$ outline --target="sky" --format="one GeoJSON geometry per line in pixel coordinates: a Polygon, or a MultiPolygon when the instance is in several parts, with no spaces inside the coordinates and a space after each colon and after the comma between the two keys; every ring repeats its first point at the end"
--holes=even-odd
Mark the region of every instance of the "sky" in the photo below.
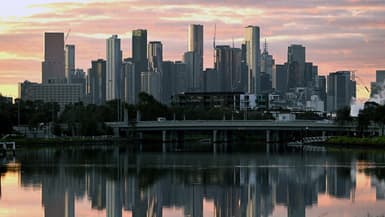
{"type": "Polygon", "coordinates": [[[25,80],[41,82],[41,63],[43,59],[43,40],[44,32],[70,32],[65,43],[76,45],[76,67],[86,70],[90,67],[92,59],[105,58],[105,39],[116,33],[122,40],[123,57],[131,57],[131,31],[139,28],[148,30],[148,40],[163,41],[164,60],[180,60],[187,49],[187,32],[189,24],[204,24],[205,67],[212,67],[214,24],[217,28],[216,45],[234,45],[239,47],[243,40],[244,27],[248,25],[261,26],[261,42],[267,40],[269,53],[273,55],[277,64],[285,63],[287,56],[287,47],[291,44],[303,44],[306,48],[306,60],[319,66],[319,74],[324,75],[337,70],[356,70],[358,86],[358,96],[364,99],[368,94],[363,86],[370,86],[370,81],[374,81],[376,69],[385,69],[385,0],[276,0],[272,1],[258,0],[141,0],[75,0],[71,1],[57,0],[14,0],[2,5],[0,12],[0,94],[17,97],[17,83],[25,80]]]}

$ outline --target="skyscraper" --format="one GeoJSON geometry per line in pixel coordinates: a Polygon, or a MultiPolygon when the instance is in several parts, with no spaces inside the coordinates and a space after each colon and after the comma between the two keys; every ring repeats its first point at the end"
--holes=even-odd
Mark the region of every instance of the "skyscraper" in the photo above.
{"type": "Polygon", "coordinates": [[[131,60],[125,60],[123,63],[123,71],[122,69],[123,74],[122,75],[124,84],[123,87],[124,102],[131,104],[136,104],[137,102],[137,98],[139,93],[137,91],[137,86],[141,85],[135,82],[135,63],[131,60]]]}
{"type": "MultiPolygon", "coordinates": [[[[238,48],[231,48],[228,46],[216,46],[215,52],[216,56],[215,61],[216,59],[215,65],[217,73],[219,79],[214,81],[219,83],[219,91],[240,91],[241,87],[240,82],[241,84],[241,50],[238,48]]],[[[211,85],[210,83],[206,85],[211,85]]]]}
{"type": "Polygon", "coordinates": [[[75,45],[65,45],[65,76],[68,83],[71,79],[71,75],[72,76],[75,70],[75,45]]]}
{"type": "Polygon", "coordinates": [[[285,93],[287,90],[287,67],[288,69],[287,63],[285,64],[278,64],[276,65],[276,69],[277,70],[273,71],[272,78],[272,88],[280,92],[285,93]]]}
{"type": "Polygon", "coordinates": [[[132,30],[132,61],[134,62],[135,66],[135,79],[136,87],[135,91],[138,95],[141,90],[141,72],[145,72],[148,71],[147,54],[147,30],[143,29],[132,30]]]}
{"type": "Polygon", "coordinates": [[[265,41],[263,54],[262,52],[261,57],[261,87],[260,87],[262,92],[266,91],[270,91],[272,87],[272,79],[273,71],[275,71],[275,61],[273,58],[273,56],[268,53],[267,44],[266,39],[265,41]]]}
{"type": "Polygon", "coordinates": [[[258,93],[260,90],[260,61],[261,63],[260,54],[261,54],[260,49],[260,28],[257,26],[247,26],[244,33],[246,50],[246,62],[248,69],[248,92],[254,94],[258,93]]]}
{"type": "Polygon", "coordinates": [[[161,73],[162,71],[163,53],[162,43],[158,41],[150,41],[148,45],[148,70],[161,73]]]}
{"type": "Polygon", "coordinates": [[[352,98],[356,96],[356,85],[355,81],[351,80],[351,71],[337,71],[339,72],[330,73],[327,77],[327,112],[336,112],[337,110],[347,106],[350,106],[352,98]]]}
{"type": "Polygon", "coordinates": [[[44,60],[42,64],[42,83],[57,83],[58,81],[63,82],[65,79],[65,69],[64,46],[64,33],[46,32],[44,35],[44,60]]]}
{"type": "Polygon", "coordinates": [[[106,99],[106,61],[102,59],[92,61],[92,66],[90,70],[89,68],[88,75],[88,82],[87,93],[89,94],[90,98],[90,103],[93,104],[98,104],[96,105],[104,104],[106,99]]]}
{"type": "Polygon", "coordinates": [[[305,86],[305,49],[306,48],[301,45],[292,45],[288,47],[288,60],[287,58],[288,64],[288,88],[303,87],[305,86]]]}
{"type": "Polygon", "coordinates": [[[203,58],[204,48],[203,43],[204,39],[203,32],[203,25],[194,24],[190,24],[188,30],[188,52],[193,52],[193,56],[194,54],[192,65],[188,65],[187,67],[191,67],[190,73],[192,73],[192,80],[189,82],[192,82],[191,86],[192,86],[193,91],[202,91],[203,86],[204,82],[203,77],[203,58]]]}
{"type": "Polygon", "coordinates": [[[122,54],[121,47],[121,42],[117,35],[114,35],[107,39],[107,51],[106,58],[107,56],[106,67],[106,99],[107,101],[121,98],[121,82],[122,84],[121,77],[122,54]]]}

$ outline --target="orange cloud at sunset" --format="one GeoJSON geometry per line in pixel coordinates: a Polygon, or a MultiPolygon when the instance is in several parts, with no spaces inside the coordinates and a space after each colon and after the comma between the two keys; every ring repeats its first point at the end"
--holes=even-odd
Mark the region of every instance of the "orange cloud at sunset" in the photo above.
{"type": "MultiPolygon", "coordinates": [[[[164,46],[164,59],[181,59],[183,52],[187,50],[187,26],[191,23],[202,23],[205,27],[205,66],[212,67],[212,43],[214,24],[217,24],[217,44],[232,44],[233,37],[236,46],[240,46],[243,38],[243,27],[250,24],[261,26],[261,39],[267,38],[270,52],[275,58],[277,63],[286,62],[287,46],[293,43],[301,43],[306,47],[307,60],[318,65],[320,74],[327,74],[332,71],[341,70],[356,70],[366,86],[374,79],[375,69],[385,69],[385,24],[383,17],[385,10],[385,2],[381,0],[363,1],[341,0],[337,1],[327,0],[323,1],[307,0],[285,1],[286,0],[269,1],[241,0],[237,1],[221,0],[204,1],[168,0],[161,1],[151,0],[141,1],[137,0],[123,1],[100,1],[96,0],[63,2],[63,0],[48,1],[38,0],[25,1],[15,0],[3,8],[0,18],[0,88],[5,85],[15,85],[23,80],[41,81],[41,61],[43,57],[43,33],[51,31],[71,32],[67,42],[76,45],[76,66],[85,70],[89,67],[91,60],[105,57],[105,39],[113,34],[118,34],[122,39],[123,57],[131,56],[131,30],[138,28],[148,29],[149,40],[161,40],[164,46]]],[[[366,97],[365,93],[359,94],[360,97],[366,97]]]]}

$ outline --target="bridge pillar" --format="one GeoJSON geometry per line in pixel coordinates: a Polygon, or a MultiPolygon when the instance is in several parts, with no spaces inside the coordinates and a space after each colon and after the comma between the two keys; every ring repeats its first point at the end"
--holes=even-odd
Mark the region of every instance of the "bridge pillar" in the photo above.
{"type": "Polygon", "coordinates": [[[270,130],[266,130],[266,143],[269,143],[270,141],[270,130]]]}
{"type": "Polygon", "coordinates": [[[167,138],[167,131],[163,130],[162,133],[162,152],[165,153],[167,152],[166,140],[167,138]]]}
{"type": "Polygon", "coordinates": [[[322,139],[325,140],[326,138],[327,132],[326,131],[322,131],[322,139]]]}
{"type": "Polygon", "coordinates": [[[218,131],[217,130],[213,130],[213,140],[212,138],[213,144],[213,152],[216,153],[217,152],[216,148],[217,150],[217,137],[218,131]]]}

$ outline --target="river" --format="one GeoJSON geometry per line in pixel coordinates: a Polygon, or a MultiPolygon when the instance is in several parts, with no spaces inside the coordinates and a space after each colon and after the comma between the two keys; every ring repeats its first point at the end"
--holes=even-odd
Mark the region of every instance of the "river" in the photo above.
{"type": "Polygon", "coordinates": [[[275,217],[369,217],[385,216],[385,152],[313,153],[265,153],[261,152],[249,153],[131,153],[129,149],[113,147],[88,146],[72,148],[40,148],[20,150],[15,158],[1,159],[0,200],[0,217],[106,217],[146,217],[275,217]]]}

